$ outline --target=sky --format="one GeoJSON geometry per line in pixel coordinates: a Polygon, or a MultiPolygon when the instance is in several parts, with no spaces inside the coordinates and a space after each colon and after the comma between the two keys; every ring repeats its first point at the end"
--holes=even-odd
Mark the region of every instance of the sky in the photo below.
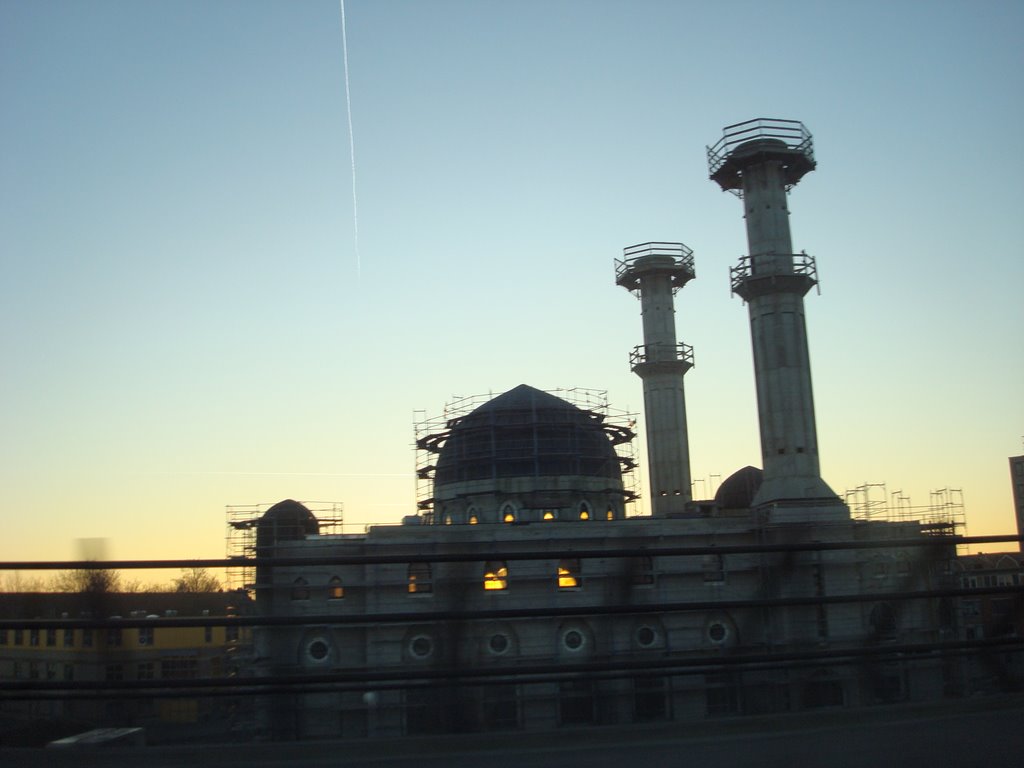
{"type": "Polygon", "coordinates": [[[935,489],[961,489],[971,535],[1014,532],[1008,456],[1024,454],[1024,239],[1024,142],[1024,5],[1016,0],[828,3],[569,0],[347,0],[348,98],[339,2],[275,0],[1,0],[0,5],[0,444],[1,560],[75,559],[81,539],[104,538],[110,558],[223,557],[226,506],[299,500],[341,502],[349,532],[414,512],[414,423],[456,397],[532,387],[603,389],[614,408],[640,413],[643,393],[627,356],[643,340],[638,301],[614,282],[614,261],[626,246],[649,241],[683,242],[695,251],[697,278],[676,295],[678,338],[694,347],[696,366],[685,376],[694,495],[707,496],[731,472],[760,460],[748,319],[744,304],[729,293],[728,271],[747,250],[741,202],[708,180],[705,151],[726,125],[761,116],[801,120],[813,134],[818,167],[789,196],[794,247],[817,257],[821,291],[805,298],[823,478],[838,492],[873,482],[926,508],[935,489]]]}

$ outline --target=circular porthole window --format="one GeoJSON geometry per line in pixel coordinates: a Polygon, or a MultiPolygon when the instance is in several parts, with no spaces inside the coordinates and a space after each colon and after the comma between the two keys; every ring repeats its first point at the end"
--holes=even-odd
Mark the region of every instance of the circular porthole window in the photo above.
{"type": "Polygon", "coordinates": [[[413,637],[409,644],[409,650],[412,656],[422,659],[432,655],[434,648],[434,644],[432,639],[424,634],[413,637]]]}
{"type": "Polygon", "coordinates": [[[582,632],[576,629],[572,629],[565,632],[562,637],[563,646],[568,650],[574,652],[580,651],[586,643],[586,639],[582,632]]]}
{"type": "Polygon", "coordinates": [[[503,655],[509,650],[511,643],[508,635],[501,633],[496,633],[491,636],[488,643],[489,651],[495,655],[503,655]]]}
{"type": "Polygon", "coordinates": [[[657,633],[655,629],[649,626],[645,625],[637,628],[635,635],[636,641],[639,646],[645,648],[649,648],[656,644],[657,638],[657,633]]]}
{"type": "Polygon", "coordinates": [[[322,662],[326,660],[330,653],[330,648],[327,642],[321,638],[316,638],[308,643],[306,650],[308,657],[315,662],[322,662]]]}
{"type": "Polygon", "coordinates": [[[725,643],[729,636],[729,628],[723,622],[714,622],[708,626],[707,633],[708,638],[712,643],[719,644],[725,643]]]}

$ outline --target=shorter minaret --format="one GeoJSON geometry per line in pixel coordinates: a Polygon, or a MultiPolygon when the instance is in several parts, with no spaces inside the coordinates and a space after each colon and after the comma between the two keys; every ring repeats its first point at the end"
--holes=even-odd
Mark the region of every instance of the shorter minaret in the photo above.
{"type": "Polygon", "coordinates": [[[692,251],[681,243],[652,242],[625,248],[623,260],[616,260],[616,283],[626,288],[641,300],[644,344],[635,348],[630,357],[631,368],[643,381],[645,418],[652,517],[662,517],[683,513],[692,498],[689,454],[683,376],[693,365],[692,348],[676,341],[674,297],[677,290],[695,277],[692,251]]]}

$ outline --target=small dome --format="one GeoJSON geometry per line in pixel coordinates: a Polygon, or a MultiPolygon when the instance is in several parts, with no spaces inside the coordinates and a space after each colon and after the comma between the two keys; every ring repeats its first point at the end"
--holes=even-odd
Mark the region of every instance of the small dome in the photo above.
{"type": "Polygon", "coordinates": [[[605,478],[621,484],[621,468],[615,449],[599,415],[580,409],[565,400],[523,384],[488,401],[454,423],[439,453],[435,478],[435,489],[450,483],[507,478],[532,478],[562,476],[605,478]]]}
{"type": "Polygon", "coordinates": [[[746,466],[729,476],[719,487],[715,496],[715,505],[720,509],[748,509],[763,481],[764,475],[763,470],[752,466],[746,466]]]}
{"type": "Polygon", "coordinates": [[[315,535],[319,533],[319,525],[317,519],[309,509],[299,502],[289,499],[277,503],[267,510],[260,519],[257,526],[257,547],[277,541],[300,540],[309,535],[315,535]]]}

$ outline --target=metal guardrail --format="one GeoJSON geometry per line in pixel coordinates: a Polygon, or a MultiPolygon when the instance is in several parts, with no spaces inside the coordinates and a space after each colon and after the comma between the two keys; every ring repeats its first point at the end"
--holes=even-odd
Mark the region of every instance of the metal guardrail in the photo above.
{"type": "Polygon", "coordinates": [[[756,254],[741,257],[738,266],[730,268],[730,283],[732,292],[737,293],[739,288],[748,280],[762,278],[799,276],[807,278],[816,285],[818,281],[815,258],[805,253],[798,254],[756,254]],[[758,259],[774,259],[790,256],[792,267],[792,272],[759,272],[757,268],[758,259]]]}
{"type": "Polygon", "coordinates": [[[639,345],[633,349],[630,355],[630,364],[631,368],[650,363],[677,362],[683,362],[692,367],[694,363],[693,348],[689,345],[680,342],[674,345],[662,343],[639,345]]]}
{"type": "Polygon", "coordinates": [[[694,259],[692,249],[681,243],[659,242],[649,242],[631,246],[623,249],[623,258],[615,260],[616,274],[616,282],[621,285],[624,275],[632,269],[639,260],[654,256],[666,256],[672,258],[671,268],[685,270],[694,276],[694,259]]]}
{"type": "Polygon", "coordinates": [[[713,177],[723,166],[736,148],[740,145],[754,140],[765,139],[775,140],[783,142],[787,148],[802,153],[813,165],[814,161],[813,148],[813,137],[801,121],[766,118],[758,118],[728,126],[723,129],[723,137],[712,146],[707,148],[709,175],[713,177]]]}

